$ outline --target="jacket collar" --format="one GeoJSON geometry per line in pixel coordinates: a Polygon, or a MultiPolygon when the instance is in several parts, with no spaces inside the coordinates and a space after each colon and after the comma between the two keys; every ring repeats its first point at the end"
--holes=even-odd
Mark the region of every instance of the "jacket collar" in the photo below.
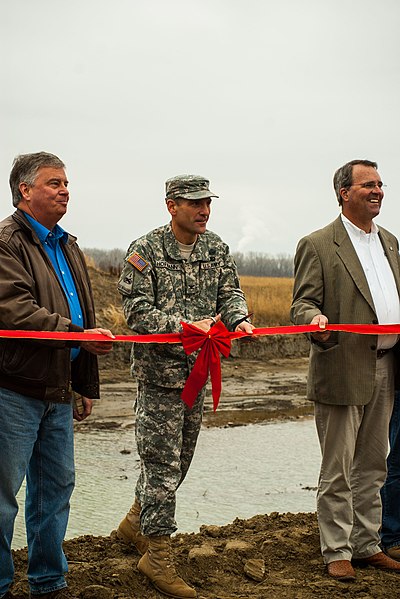
{"type": "MultiPolygon", "coordinates": [[[[12,215],[12,217],[16,223],[17,222],[20,227],[32,236],[32,241],[36,244],[40,246],[41,242],[37,234],[32,226],[29,222],[25,215],[24,211],[17,209],[12,215]]],[[[77,241],[76,237],[68,233],[67,232],[68,238],[64,238],[64,240],[67,245],[71,245],[77,241]]]]}

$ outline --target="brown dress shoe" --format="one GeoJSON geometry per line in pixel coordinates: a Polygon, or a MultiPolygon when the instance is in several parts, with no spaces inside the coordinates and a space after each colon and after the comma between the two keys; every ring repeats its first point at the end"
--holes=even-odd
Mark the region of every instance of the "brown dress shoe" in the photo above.
{"type": "Polygon", "coordinates": [[[353,563],[358,563],[362,565],[369,565],[376,568],[380,569],[396,571],[400,571],[400,563],[389,557],[382,552],[378,552],[378,553],[374,555],[367,558],[353,560],[353,563]]]}
{"type": "Polygon", "coordinates": [[[398,545],[389,548],[385,550],[386,554],[391,558],[395,560],[400,561],[400,545],[398,545]]]}
{"type": "Polygon", "coordinates": [[[337,580],[345,582],[348,581],[353,581],[356,579],[356,575],[351,563],[349,560],[337,560],[327,564],[328,575],[337,580]]]}

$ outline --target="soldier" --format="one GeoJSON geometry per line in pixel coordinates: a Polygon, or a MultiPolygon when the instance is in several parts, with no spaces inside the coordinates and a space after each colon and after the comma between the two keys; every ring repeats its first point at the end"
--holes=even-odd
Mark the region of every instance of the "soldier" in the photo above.
{"type": "MultiPolygon", "coordinates": [[[[181,321],[191,323],[206,332],[220,317],[231,331],[240,330],[251,334],[253,327],[246,319],[247,305],[240,287],[236,266],[225,243],[215,234],[206,229],[210,214],[211,198],[217,197],[209,188],[209,181],[201,176],[183,175],[166,180],[166,205],[172,219],[170,223],[154,230],[132,243],[128,250],[118,287],[123,299],[124,312],[128,325],[138,334],[168,333],[182,331],[181,321]]],[[[138,382],[136,405],[136,437],[141,469],[135,492],[135,501],[129,512],[119,525],[117,533],[120,539],[133,544],[143,556],[138,563],[139,570],[147,576],[158,590],[176,598],[196,597],[196,592],[177,575],[171,555],[170,535],[177,530],[175,518],[176,492],[186,475],[192,460],[202,420],[205,389],[200,392],[192,409],[187,408],[180,396],[196,357],[186,355],[181,345],[157,344],[134,344],[132,350],[132,371],[138,382]]]]}

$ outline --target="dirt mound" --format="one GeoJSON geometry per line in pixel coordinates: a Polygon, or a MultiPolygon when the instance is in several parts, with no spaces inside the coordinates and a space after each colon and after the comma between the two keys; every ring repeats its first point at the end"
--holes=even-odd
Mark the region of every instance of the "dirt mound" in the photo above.
{"type": "MultiPolygon", "coordinates": [[[[318,530],[315,514],[272,514],[260,515],[247,520],[236,519],[232,524],[223,527],[203,526],[197,534],[178,534],[173,539],[173,547],[177,565],[184,578],[197,589],[198,599],[308,599],[312,598],[327,599],[343,597],[352,598],[399,597],[399,575],[376,570],[370,567],[357,568],[357,581],[353,583],[340,583],[328,578],[320,555],[318,530]]],[[[86,536],[64,542],[69,565],[68,582],[71,590],[81,599],[158,599],[162,597],[136,568],[139,555],[121,542],[113,534],[109,537],[86,536]]],[[[28,593],[25,573],[27,556],[26,549],[15,551],[16,576],[13,591],[19,599],[28,599],[28,593]]]]}

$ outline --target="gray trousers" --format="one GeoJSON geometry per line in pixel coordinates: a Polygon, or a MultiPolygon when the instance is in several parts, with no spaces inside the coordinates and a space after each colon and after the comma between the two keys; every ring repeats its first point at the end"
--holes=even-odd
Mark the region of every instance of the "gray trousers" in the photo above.
{"type": "Polygon", "coordinates": [[[171,389],[143,383],[139,380],[136,404],[136,440],[140,461],[140,473],[136,488],[136,496],[141,505],[141,529],[143,534],[160,536],[173,534],[177,529],[175,518],[176,500],[176,491],[185,478],[193,457],[202,419],[205,389],[200,392],[192,409],[188,408],[180,397],[182,388],[171,389]]]}
{"type": "Polygon", "coordinates": [[[325,563],[345,559],[369,557],[381,551],[379,530],[381,525],[382,510],[380,492],[386,477],[386,460],[388,449],[388,433],[394,398],[393,354],[389,353],[377,360],[375,387],[373,397],[366,406],[344,406],[315,403],[315,418],[322,456],[322,460],[317,497],[317,512],[320,535],[321,550],[325,563]]]}

